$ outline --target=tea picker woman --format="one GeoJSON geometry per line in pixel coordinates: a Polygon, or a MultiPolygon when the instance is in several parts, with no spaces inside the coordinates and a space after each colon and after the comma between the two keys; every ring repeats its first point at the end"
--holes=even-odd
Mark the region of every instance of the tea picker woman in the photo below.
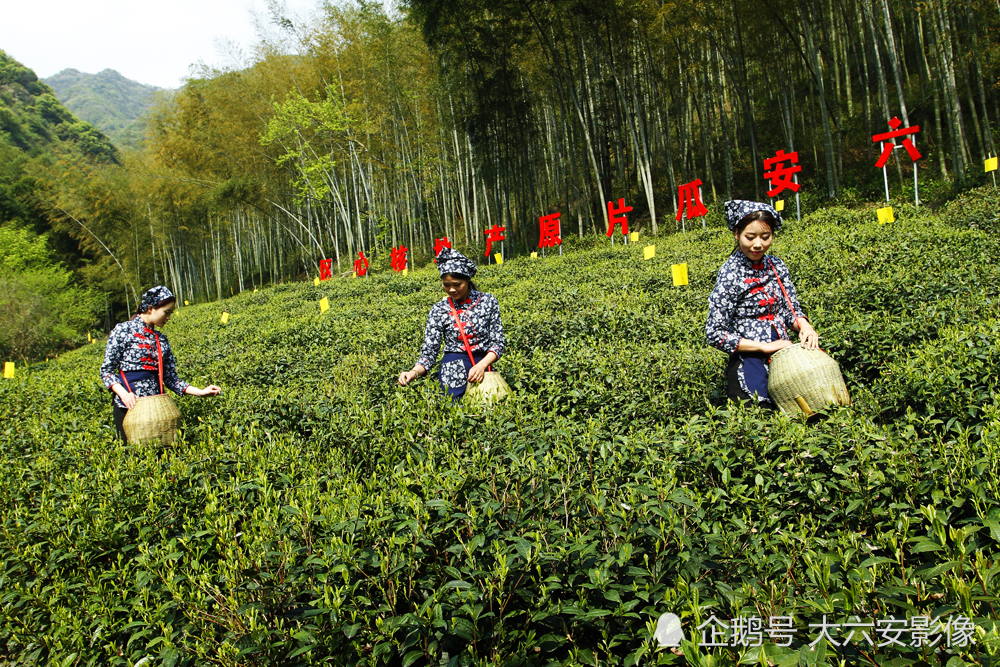
{"type": "Polygon", "coordinates": [[[157,286],[146,291],[141,298],[138,312],[130,320],[116,325],[109,335],[104,361],[100,368],[101,379],[105,386],[114,393],[113,408],[116,431],[126,441],[123,422],[127,412],[135,406],[137,398],[163,393],[165,386],[179,395],[210,396],[218,395],[221,389],[213,384],[200,389],[181,380],[177,375],[175,358],[166,336],[155,329],[167,324],[175,308],[176,299],[166,286],[157,286]]]}
{"type": "Polygon", "coordinates": [[[439,375],[442,391],[456,399],[465,394],[469,382],[475,383],[482,382],[490,365],[503,355],[506,345],[498,302],[493,295],[479,291],[472,279],[477,271],[476,265],[462,254],[450,248],[443,248],[437,257],[438,267],[446,297],[431,307],[427,322],[422,349],[419,358],[411,370],[402,372],[397,380],[402,387],[417,377],[428,373],[434,366],[442,340],[444,341],[444,353],[439,375]]]}
{"type": "Polygon", "coordinates": [[[719,270],[715,287],[710,296],[706,333],[709,344],[729,354],[727,369],[727,396],[735,400],[759,402],[761,406],[772,409],[776,407],[768,394],[769,361],[771,354],[791,345],[789,331],[796,330],[805,349],[818,350],[818,334],[809,322],[797,300],[795,289],[789,270],[781,259],[768,254],[774,234],[782,225],[781,215],[770,204],[741,200],[725,202],[725,216],[728,227],[734,233],[736,245],[730,256],[719,270]]]}

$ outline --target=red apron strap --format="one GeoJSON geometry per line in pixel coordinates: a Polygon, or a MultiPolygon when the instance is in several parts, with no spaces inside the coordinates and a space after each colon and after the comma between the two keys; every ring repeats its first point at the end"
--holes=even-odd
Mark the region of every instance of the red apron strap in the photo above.
{"type": "Polygon", "coordinates": [[[156,340],[158,359],[159,386],[161,394],[165,394],[163,380],[163,360],[159,334],[155,332],[154,333],[156,340]]]}
{"type": "Polygon", "coordinates": [[[784,296],[793,316],[793,322],[798,318],[797,314],[778,274],[772,260],[769,257],[768,260],[771,266],[779,286],[784,296]]]}
{"type": "Polygon", "coordinates": [[[126,377],[124,373],[124,371],[120,370],[120,374],[123,381],[129,393],[132,393],[132,391],[126,377]]]}
{"type": "Polygon", "coordinates": [[[464,346],[470,360],[473,365],[476,363],[473,357],[471,347],[468,336],[465,331],[463,323],[461,321],[456,307],[450,296],[448,298],[451,309],[451,314],[454,319],[464,346]]]}

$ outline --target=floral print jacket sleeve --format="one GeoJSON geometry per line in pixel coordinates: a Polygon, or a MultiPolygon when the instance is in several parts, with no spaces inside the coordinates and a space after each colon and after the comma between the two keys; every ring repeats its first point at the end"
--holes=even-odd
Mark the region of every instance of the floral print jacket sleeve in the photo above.
{"type": "MultiPolygon", "coordinates": [[[[148,396],[160,393],[158,370],[157,347],[158,337],[163,358],[163,385],[181,396],[189,384],[178,377],[176,370],[176,360],[166,336],[144,323],[141,317],[137,316],[130,320],[119,324],[109,334],[104,361],[99,369],[102,382],[109,391],[114,384],[122,384],[121,372],[146,371],[151,372],[152,376],[129,383],[133,392],[138,397],[148,396]]],[[[114,403],[119,407],[125,407],[118,396],[114,395],[114,403]]]]}
{"type": "Polygon", "coordinates": [[[755,264],[740,252],[733,253],[719,270],[716,285],[709,298],[709,314],[706,326],[706,336],[709,344],[730,354],[735,352],[742,338],[760,342],[772,341],[772,330],[777,332],[779,338],[788,339],[788,330],[793,328],[795,320],[805,315],[798,301],[788,268],[778,257],[767,256],[755,264]],[[792,305],[792,311],[781,288],[782,284],[792,305]],[[780,278],[780,286],[775,274],[780,278]]]}
{"type": "MultiPolygon", "coordinates": [[[[472,350],[493,351],[498,358],[503,356],[506,344],[498,302],[492,294],[472,290],[466,299],[456,304],[457,309],[472,350]]],[[[435,365],[442,340],[444,344],[444,352],[465,352],[465,347],[451,312],[450,300],[446,298],[432,306],[427,320],[423,345],[417,363],[429,371],[435,365]]]]}

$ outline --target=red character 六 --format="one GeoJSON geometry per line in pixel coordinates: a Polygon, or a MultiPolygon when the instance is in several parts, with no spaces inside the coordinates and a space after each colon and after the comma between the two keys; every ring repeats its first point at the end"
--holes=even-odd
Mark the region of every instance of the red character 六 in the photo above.
{"type": "Polygon", "coordinates": [[[707,214],[707,209],[702,202],[699,186],[703,185],[700,178],[688,183],[678,186],[678,199],[680,203],[675,220],[680,221],[686,207],[688,220],[707,214]]]}
{"type": "Polygon", "coordinates": [[[407,268],[407,259],[406,255],[408,251],[407,247],[401,245],[401,246],[391,249],[391,268],[397,272],[401,272],[407,268]]]}
{"type": "Polygon", "coordinates": [[[358,252],[359,258],[354,261],[354,272],[360,277],[365,276],[367,273],[369,263],[362,250],[358,252]]]}
{"type": "Polygon", "coordinates": [[[887,122],[893,131],[884,133],[873,135],[872,139],[873,143],[884,142],[882,152],[879,159],[876,164],[876,168],[883,168],[892,152],[897,146],[893,140],[895,137],[906,136],[902,143],[913,162],[920,160],[922,156],[908,137],[915,134],[920,131],[920,126],[915,126],[904,128],[899,127],[902,123],[898,117],[894,117],[887,122]]]}
{"type": "Polygon", "coordinates": [[[332,278],[332,259],[324,259],[320,261],[320,280],[324,281],[332,278]]]}
{"type": "Polygon", "coordinates": [[[782,150],[778,150],[775,156],[764,160],[764,178],[770,181],[771,189],[767,193],[769,197],[775,197],[787,189],[797,193],[801,185],[791,180],[794,174],[799,172],[803,169],[798,163],[798,152],[786,153],[782,150]],[[789,163],[786,167],[785,162],[789,163]]]}
{"type": "Polygon", "coordinates": [[[620,223],[622,232],[623,237],[628,235],[628,225],[626,216],[620,214],[629,212],[633,210],[631,206],[625,206],[623,197],[618,200],[618,207],[614,208],[612,202],[607,202],[607,206],[609,226],[606,234],[609,238],[613,236],[614,227],[620,223]]]}
{"type": "Polygon", "coordinates": [[[560,213],[555,213],[539,217],[540,233],[539,248],[552,247],[556,245],[561,245],[561,232],[560,213]]]}
{"type": "Polygon", "coordinates": [[[487,237],[487,248],[484,256],[489,257],[491,252],[491,246],[492,242],[501,241],[505,240],[505,234],[506,228],[495,225],[484,232],[487,237]]]}

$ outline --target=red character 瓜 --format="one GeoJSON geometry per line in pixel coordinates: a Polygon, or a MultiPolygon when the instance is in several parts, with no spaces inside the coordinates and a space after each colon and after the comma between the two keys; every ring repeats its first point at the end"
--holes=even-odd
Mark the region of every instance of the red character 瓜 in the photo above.
{"type": "Polygon", "coordinates": [[[678,186],[678,199],[680,203],[675,220],[680,221],[686,208],[687,211],[687,220],[707,214],[707,209],[702,202],[699,186],[703,185],[700,178],[688,183],[678,186]]]}

